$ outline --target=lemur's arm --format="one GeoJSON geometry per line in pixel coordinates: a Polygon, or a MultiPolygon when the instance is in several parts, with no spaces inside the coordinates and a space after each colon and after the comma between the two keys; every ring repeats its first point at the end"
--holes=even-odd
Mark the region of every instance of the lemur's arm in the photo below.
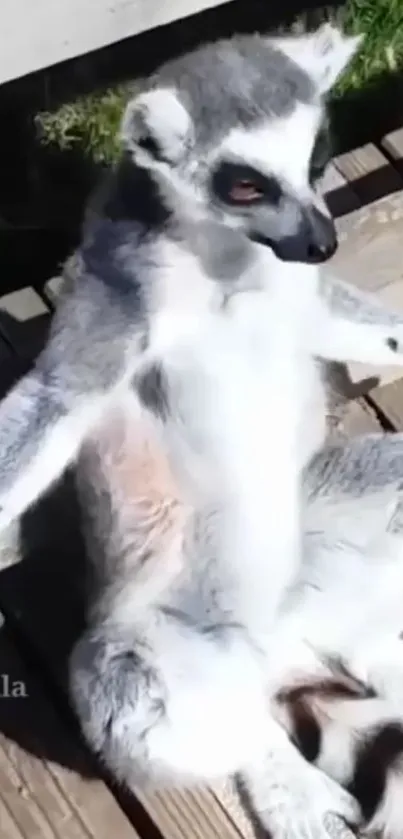
{"type": "Polygon", "coordinates": [[[325,360],[346,361],[354,361],[376,365],[389,364],[403,365],[403,316],[389,310],[381,305],[374,295],[367,294],[330,275],[326,275],[322,282],[319,299],[315,330],[312,331],[314,343],[313,352],[325,360]]]}
{"type": "Polygon", "coordinates": [[[83,441],[111,399],[115,390],[129,373],[127,359],[135,363],[144,329],[138,299],[138,289],[133,288],[133,295],[127,290],[123,308],[122,301],[112,288],[100,279],[83,272],[74,289],[62,300],[53,320],[48,340],[33,369],[16,384],[0,404],[0,528],[4,528],[25,511],[56,481],[75,458],[83,441]]]}

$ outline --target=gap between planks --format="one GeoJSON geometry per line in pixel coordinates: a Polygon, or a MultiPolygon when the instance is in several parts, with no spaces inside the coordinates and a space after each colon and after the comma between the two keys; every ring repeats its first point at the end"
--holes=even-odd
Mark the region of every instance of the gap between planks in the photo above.
{"type": "Polygon", "coordinates": [[[332,214],[336,218],[350,213],[360,207],[358,198],[347,182],[347,180],[336,167],[333,161],[327,167],[323,178],[320,185],[322,191],[326,198],[327,203],[332,214]]]}
{"type": "Polygon", "coordinates": [[[399,379],[395,381],[379,387],[371,391],[370,398],[383,418],[384,422],[394,430],[403,432],[403,379],[399,379]]]}
{"type": "Polygon", "coordinates": [[[360,399],[349,404],[346,408],[339,428],[339,432],[348,437],[353,437],[364,434],[379,432],[383,432],[383,428],[375,412],[365,399],[360,399]]]}
{"type": "Polygon", "coordinates": [[[338,156],[334,158],[334,165],[338,172],[344,177],[362,205],[368,204],[403,188],[403,179],[397,169],[374,144],[368,144],[338,156]]]}

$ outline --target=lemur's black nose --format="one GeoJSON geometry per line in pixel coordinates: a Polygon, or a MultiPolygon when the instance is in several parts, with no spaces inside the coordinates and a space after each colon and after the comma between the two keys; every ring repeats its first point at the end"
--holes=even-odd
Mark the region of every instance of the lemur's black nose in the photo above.
{"type": "Polygon", "coordinates": [[[285,236],[280,239],[266,238],[262,236],[252,236],[254,240],[270,247],[278,258],[284,261],[312,264],[318,264],[329,260],[337,249],[338,243],[336,229],[332,218],[320,212],[315,206],[305,207],[298,227],[292,235],[285,236]]]}
{"type": "Polygon", "coordinates": [[[315,207],[308,211],[308,217],[305,222],[307,229],[306,254],[306,262],[311,263],[320,263],[326,261],[331,258],[337,249],[338,244],[336,231],[333,219],[319,212],[315,207]]]}
{"type": "Polygon", "coordinates": [[[335,252],[337,248],[337,242],[333,242],[324,244],[312,243],[308,245],[307,252],[307,262],[312,263],[320,263],[328,260],[335,252]]]}

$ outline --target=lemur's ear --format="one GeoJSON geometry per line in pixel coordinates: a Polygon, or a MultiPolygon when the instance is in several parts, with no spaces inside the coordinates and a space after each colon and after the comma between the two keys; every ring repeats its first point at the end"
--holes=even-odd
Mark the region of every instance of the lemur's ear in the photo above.
{"type": "Polygon", "coordinates": [[[193,127],[191,118],[186,109],[179,100],[174,90],[167,88],[158,88],[142,93],[128,103],[121,124],[121,137],[124,148],[130,151],[141,150],[155,160],[178,163],[193,142],[193,127]]]}
{"type": "Polygon", "coordinates": [[[352,36],[346,35],[336,27],[326,22],[314,33],[291,37],[293,36],[275,39],[276,43],[284,52],[304,69],[314,81],[320,94],[324,94],[329,91],[357,51],[363,39],[364,35],[352,36]]]}

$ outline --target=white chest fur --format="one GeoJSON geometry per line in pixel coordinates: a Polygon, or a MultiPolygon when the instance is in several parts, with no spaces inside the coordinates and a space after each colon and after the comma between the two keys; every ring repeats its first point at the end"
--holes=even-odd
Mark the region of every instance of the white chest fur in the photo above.
{"type": "MultiPolygon", "coordinates": [[[[264,473],[273,469],[280,475],[286,459],[303,463],[321,441],[321,424],[313,430],[311,407],[315,404],[315,415],[323,414],[323,393],[315,361],[308,351],[306,336],[316,325],[309,320],[316,308],[312,302],[317,292],[317,273],[315,267],[275,262],[262,260],[253,270],[260,272],[259,289],[235,292],[222,307],[225,285],[205,277],[190,254],[175,255],[175,271],[171,267],[174,259],[167,260],[166,275],[159,288],[158,314],[155,318],[151,339],[154,356],[162,361],[169,377],[181,433],[204,469],[209,460],[214,471],[230,482],[241,477],[244,484],[264,481],[264,473]]],[[[173,415],[174,437],[178,442],[178,423],[173,415]]]]}

